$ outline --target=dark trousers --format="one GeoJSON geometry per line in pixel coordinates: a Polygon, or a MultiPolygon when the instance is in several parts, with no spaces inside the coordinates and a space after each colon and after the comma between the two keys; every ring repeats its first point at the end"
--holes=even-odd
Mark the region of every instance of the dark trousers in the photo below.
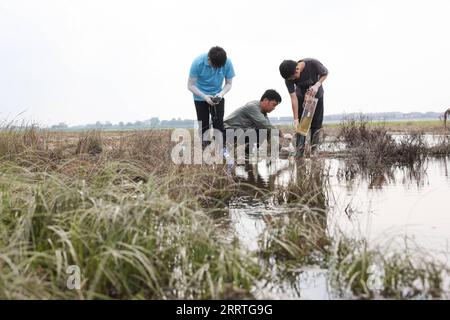
{"type": "MultiPolygon", "coordinates": [[[[251,143],[252,142],[249,136],[246,136],[245,133],[248,130],[255,130],[256,136],[256,141],[255,141],[257,148],[267,140],[271,140],[271,130],[267,129],[261,130],[263,129],[249,128],[240,128],[244,131],[238,131],[245,135],[243,141],[241,141],[242,137],[240,138],[240,134],[237,134],[236,130],[239,128],[228,128],[224,131],[227,132],[229,136],[234,135],[234,141],[226,141],[233,144],[236,149],[240,143],[244,143],[245,147],[245,153],[248,155],[253,146],[251,143]]],[[[230,145],[227,146],[230,147],[230,145]]]]}
{"type": "MultiPolygon", "coordinates": [[[[224,137],[224,126],[223,122],[224,114],[224,107],[225,99],[222,99],[219,104],[214,106],[210,106],[206,101],[194,101],[196,109],[197,116],[197,120],[201,122],[201,126],[202,140],[203,142],[203,136],[206,131],[210,128],[210,115],[211,117],[212,125],[214,129],[220,130],[224,137]]],[[[208,143],[203,143],[204,146],[208,143]]]]}

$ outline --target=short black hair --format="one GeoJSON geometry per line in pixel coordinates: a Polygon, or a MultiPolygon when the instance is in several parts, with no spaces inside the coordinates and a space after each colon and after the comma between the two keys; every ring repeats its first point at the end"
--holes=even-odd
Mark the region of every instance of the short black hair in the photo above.
{"type": "Polygon", "coordinates": [[[281,75],[284,79],[288,79],[290,77],[295,74],[296,68],[298,63],[292,60],[285,60],[280,64],[279,69],[281,75]]]}
{"type": "Polygon", "coordinates": [[[224,66],[227,60],[227,55],[224,49],[218,46],[215,46],[210,49],[208,53],[208,57],[210,61],[212,66],[215,68],[220,68],[224,66]]]}
{"type": "Polygon", "coordinates": [[[265,91],[260,100],[261,101],[265,100],[263,99],[267,99],[270,101],[277,101],[277,103],[281,103],[282,99],[279,93],[276,91],[272,89],[269,89],[265,91]]]}

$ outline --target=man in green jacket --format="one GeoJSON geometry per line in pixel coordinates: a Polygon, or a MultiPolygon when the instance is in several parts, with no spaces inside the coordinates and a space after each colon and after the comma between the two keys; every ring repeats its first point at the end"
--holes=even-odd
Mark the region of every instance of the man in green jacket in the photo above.
{"type": "Polygon", "coordinates": [[[258,147],[270,134],[270,131],[275,128],[269,121],[267,114],[273,111],[278,104],[281,103],[282,99],[279,93],[272,89],[270,89],[265,91],[260,100],[251,101],[233,112],[224,121],[224,127],[227,133],[227,137],[230,136],[229,132],[233,133],[233,138],[234,136],[233,130],[241,129],[247,132],[251,129],[255,130],[258,147]],[[267,136],[262,137],[263,141],[260,141],[260,129],[265,129],[267,133],[267,136]]]}

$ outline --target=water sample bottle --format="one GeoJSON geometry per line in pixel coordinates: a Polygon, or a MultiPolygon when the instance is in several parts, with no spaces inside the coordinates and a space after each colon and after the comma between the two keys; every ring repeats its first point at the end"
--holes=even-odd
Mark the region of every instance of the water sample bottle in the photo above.
{"type": "Polygon", "coordinates": [[[317,105],[318,99],[310,95],[306,95],[303,104],[303,112],[299,123],[297,127],[297,133],[298,133],[305,136],[307,135],[311,126],[312,121],[315,111],[317,105]]]}

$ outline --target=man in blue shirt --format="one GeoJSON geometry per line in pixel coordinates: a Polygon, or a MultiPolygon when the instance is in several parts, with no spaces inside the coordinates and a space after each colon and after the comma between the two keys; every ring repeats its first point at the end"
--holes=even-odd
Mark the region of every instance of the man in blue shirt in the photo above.
{"type": "MultiPolygon", "coordinates": [[[[224,127],[223,123],[225,99],[223,97],[232,88],[232,79],[235,75],[231,60],[227,58],[227,54],[223,48],[217,46],[211,48],[207,54],[203,54],[197,57],[191,65],[188,82],[188,89],[192,92],[196,109],[197,116],[197,120],[201,122],[202,141],[205,132],[209,129],[210,115],[213,123],[213,128],[219,130],[224,134],[224,127]],[[226,84],[222,87],[224,80],[226,84]]],[[[207,141],[202,143],[203,147],[206,147],[207,141]]]]}

